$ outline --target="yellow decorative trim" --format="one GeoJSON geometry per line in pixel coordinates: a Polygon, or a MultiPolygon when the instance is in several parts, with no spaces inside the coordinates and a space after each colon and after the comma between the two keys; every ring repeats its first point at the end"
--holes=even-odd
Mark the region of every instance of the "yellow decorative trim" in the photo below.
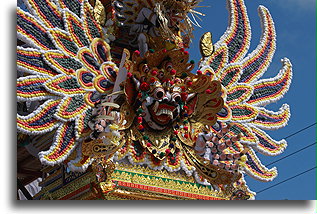
{"type": "Polygon", "coordinates": [[[151,193],[151,192],[134,189],[124,190],[120,190],[118,189],[105,197],[109,200],[186,200],[186,198],[177,197],[173,196],[159,194],[155,193],[151,193]]]}
{"type": "MultiPolygon", "coordinates": [[[[54,200],[58,200],[69,194],[86,185],[91,183],[95,178],[94,174],[93,173],[89,173],[79,178],[74,181],[73,181],[59,189],[51,193],[50,194],[51,199],[54,200]]],[[[41,200],[47,200],[50,198],[45,197],[45,193],[51,190],[57,186],[63,184],[62,179],[59,179],[58,182],[55,182],[43,188],[42,189],[39,194],[40,195],[44,193],[44,194],[41,198],[41,200]]]]}
{"type": "Polygon", "coordinates": [[[118,164],[112,178],[117,181],[130,182],[134,184],[138,184],[162,188],[189,193],[225,199],[229,199],[230,195],[226,195],[221,191],[212,190],[208,186],[200,185],[195,182],[193,177],[188,177],[179,173],[172,172],[167,172],[166,170],[158,171],[151,170],[151,169],[146,167],[121,164],[118,164]]]}

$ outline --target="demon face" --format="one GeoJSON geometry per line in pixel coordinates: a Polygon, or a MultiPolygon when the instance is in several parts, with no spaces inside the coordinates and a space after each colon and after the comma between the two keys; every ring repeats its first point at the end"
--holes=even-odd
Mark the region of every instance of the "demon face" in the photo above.
{"type": "Polygon", "coordinates": [[[181,98],[182,89],[181,84],[184,81],[176,77],[176,71],[173,67],[173,63],[167,59],[158,65],[151,68],[147,63],[140,63],[139,68],[140,74],[143,74],[139,78],[133,77],[135,83],[138,90],[137,103],[141,104],[138,109],[141,113],[140,115],[143,119],[143,125],[150,129],[157,130],[163,130],[179,117],[182,109],[181,108],[184,102],[181,98]]]}
{"type": "Polygon", "coordinates": [[[194,115],[196,119],[203,120],[205,124],[209,124],[213,125],[216,120],[216,114],[222,107],[223,101],[220,96],[221,86],[219,82],[211,81],[209,77],[200,73],[194,75],[190,72],[194,66],[193,60],[188,63],[189,53],[183,49],[175,49],[169,51],[164,49],[159,51],[148,51],[145,56],[141,56],[139,51],[134,52],[128,68],[128,77],[125,83],[124,89],[127,105],[132,107],[134,112],[129,118],[129,125],[135,124],[138,128],[138,130],[161,131],[171,128],[179,123],[184,124],[194,115]],[[198,114],[196,109],[197,105],[201,110],[198,114]]]}
{"type": "Polygon", "coordinates": [[[176,86],[177,87],[167,87],[169,84],[164,84],[153,88],[153,89],[143,103],[144,111],[143,117],[148,126],[153,129],[158,130],[162,130],[164,129],[179,116],[180,112],[180,100],[181,102],[180,88],[176,86]]]}

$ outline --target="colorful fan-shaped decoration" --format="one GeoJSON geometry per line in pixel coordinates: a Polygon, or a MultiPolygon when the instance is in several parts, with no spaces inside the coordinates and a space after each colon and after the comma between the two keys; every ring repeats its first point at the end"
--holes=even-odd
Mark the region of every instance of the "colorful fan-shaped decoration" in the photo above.
{"type": "MultiPolygon", "coordinates": [[[[194,25],[199,25],[195,17],[202,14],[196,11],[200,0],[109,0],[105,1],[71,0],[24,0],[28,11],[17,8],[17,35],[22,45],[17,48],[17,70],[23,74],[17,80],[17,98],[20,103],[32,103],[36,108],[17,116],[18,131],[28,135],[42,135],[54,131],[54,138],[49,150],[39,152],[38,156],[43,165],[64,165],[68,171],[85,171],[91,164],[100,185],[98,190],[96,183],[90,184],[98,198],[116,188],[109,177],[120,164],[163,172],[187,177],[183,184],[195,183],[196,187],[203,186],[229,199],[253,199],[255,194],[248,189],[243,178],[244,173],[262,181],[270,181],[277,176],[277,168],[267,169],[257,157],[257,152],[270,156],[280,155],[288,145],[285,140],[275,141],[265,131],[285,127],[290,117],[290,107],[284,103],[276,113],[266,108],[268,104],[280,100],[290,87],[292,76],[292,64],[287,58],[282,59],[282,68],[274,78],[262,79],[271,62],[276,48],[276,37],[273,19],[265,6],[258,7],[263,29],[259,45],[248,54],[251,37],[251,30],[244,0],[227,0],[230,15],[229,26],[219,41],[213,44],[210,31],[203,35],[200,41],[200,50],[202,55],[197,73],[192,72],[195,62],[189,59],[188,49],[194,25]]],[[[144,176],[152,178],[153,174],[144,176]]]]}
{"type": "Polygon", "coordinates": [[[214,44],[214,52],[209,56],[204,57],[200,65],[200,70],[214,79],[219,80],[226,89],[226,103],[228,107],[222,111],[225,114],[218,118],[219,124],[232,123],[230,130],[233,134],[243,133],[240,143],[251,145],[251,149],[247,154],[248,160],[245,166],[247,174],[263,181],[268,181],[273,179],[278,174],[275,168],[269,170],[263,165],[252,150],[256,150],[265,155],[277,155],[284,151],[287,145],[285,140],[279,141],[273,140],[264,130],[268,130],[277,129],[285,126],[290,118],[290,112],[288,104],[284,104],[278,112],[274,112],[266,109],[265,106],[282,98],[289,88],[292,77],[292,66],[290,62],[287,58],[282,59],[282,68],[276,77],[268,79],[260,79],[268,67],[274,55],[276,44],[276,35],[273,20],[268,10],[263,6],[259,6],[259,14],[263,28],[260,42],[256,49],[246,56],[248,50],[250,45],[250,25],[244,4],[242,0],[236,0],[232,1],[228,1],[229,11],[231,14],[230,25],[225,33],[218,42],[214,44]]]}

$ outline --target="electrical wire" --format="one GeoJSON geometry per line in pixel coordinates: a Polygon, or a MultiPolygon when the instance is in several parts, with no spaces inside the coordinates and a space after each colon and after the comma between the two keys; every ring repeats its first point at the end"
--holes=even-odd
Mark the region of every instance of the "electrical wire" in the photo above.
{"type": "MultiPolygon", "coordinates": [[[[293,155],[302,151],[303,150],[304,150],[314,145],[316,145],[317,142],[315,142],[302,148],[298,150],[283,157],[268,164],[263,164],[268,167],[269,166],[280,161],[293,155]]],[[[244,177],[246,177],[249,175],[245,174],[244,177]]]]}
{"type": "MultiPolygon", "coordinates": [[[[268,164],[265,166],[269,166],[284,159],[289,157],[295,154],[312,146],[316,144],[317,142],[316,142],[312,144],[311,144],[296,151],[292,153],[291,153],[288,155],[279,159],[268,164]]],[[[317,124],[316,123],[316,122],[300,130],[289,135],[284,138],[285,139],[286,139],[295,135],[317,124]]],[[[244,177],[246,177],[249,175],[245,174],[244,177]]],[[[259,153],[257,152],[259,151],[255,151],[255,154],[259,153]]]]}
{"type": "Polygon", "coordinates": [[[284,138],[285,139],[286,139],[295,135],[315,125],[316,125],[316,121],[315,123],[308,126],[290,135],[284,138]]]}
{"type": "Polygon", "coordinates": [[[278,183],[268,187],[257,192],[257,196],[260,192],[261,193],[265,191],[281,184],[286,182],[299,176],[309,172],[317,168],[315,167],[317,166],[314,167],[303,172],[291,177],[284,180],[278,183]]]}
{"type": "MultiPolygon", "coordinates": [[[[289,138],[305,130],[317,124],[316,123],[316,122],[300,130],[298,130],[298,131],[293,133],[289,135],[284,138],[285,139],[289,138]]],[[[255,154],[260,153],[257,151],[255,151],[255,154]]]]}
{"type": "Polygon", "coordinates": [[[264,165],[269,166],[284,159],[289,157],[297,153],[310,147],[316,144],[317,142],[316,142],[314,143],[313,143],[302,148],[296,151],[285,156],[281,158],[266,165],[266,164],[264,165]]]}

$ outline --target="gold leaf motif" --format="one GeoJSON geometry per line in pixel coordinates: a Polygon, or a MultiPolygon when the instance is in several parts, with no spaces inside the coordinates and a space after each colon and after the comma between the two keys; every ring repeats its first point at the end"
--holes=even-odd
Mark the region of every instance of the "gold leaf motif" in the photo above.
{"type": "Polygon", "coordinates": [[[240,174],[242,173],[231,173],[207,162],[202,158],[201,157],[196,155],[195,153],[190,147],[184,146],[183,148],[186,152],[185,151],[185,155],[190,164],[194,166],[199,174],[201,176],[206,179],[209,183],[216,184],[228,185],[233,183],[240,179],[242,175],[240,174]]]}
{"type": "Polygon", "coordinates": [[[96,0],[95,5],[93,11],[94,11],[94,15],[95,19],[97,22],[99,24],[103,26],[105,24],[106,16],[105,9],[103,5],[100,0],[96,0]]]}
{"type": "Polygon", "coordinates": [[[200,40],[200,51],[203,57],[206,57],[211,56],[214,50],[213,44],[212,41],[212,34],[209,32],[208,32],[204,34],[203,35],[200,40]]]}
{"type": "Polygon", "coordinates": [[[108,157],[115,153],[118,149],[122,147],[122,146],[125,141],[123,140],[120,141],[120,138],[118,137],[113,136],[111,133],[103,133],[104,137],[108,139],[109,139],[109,143],[105,143],[101,140],[100,139],[91,141],[89,142],[84,142],[82,145],[82,151],[83,155],[89,156],[100,157],[108,157]]]}
{"type": "Polygon", "coordinates": [[[124,114],[120,114],[119,127],[120,127],[119,130],[125,130],[129,128],[132,124],[136,115],[135,116],[135,111],[132,106],[125,102],[125,103],[121,105],[120,112],[124,112],[124,114]]]}

